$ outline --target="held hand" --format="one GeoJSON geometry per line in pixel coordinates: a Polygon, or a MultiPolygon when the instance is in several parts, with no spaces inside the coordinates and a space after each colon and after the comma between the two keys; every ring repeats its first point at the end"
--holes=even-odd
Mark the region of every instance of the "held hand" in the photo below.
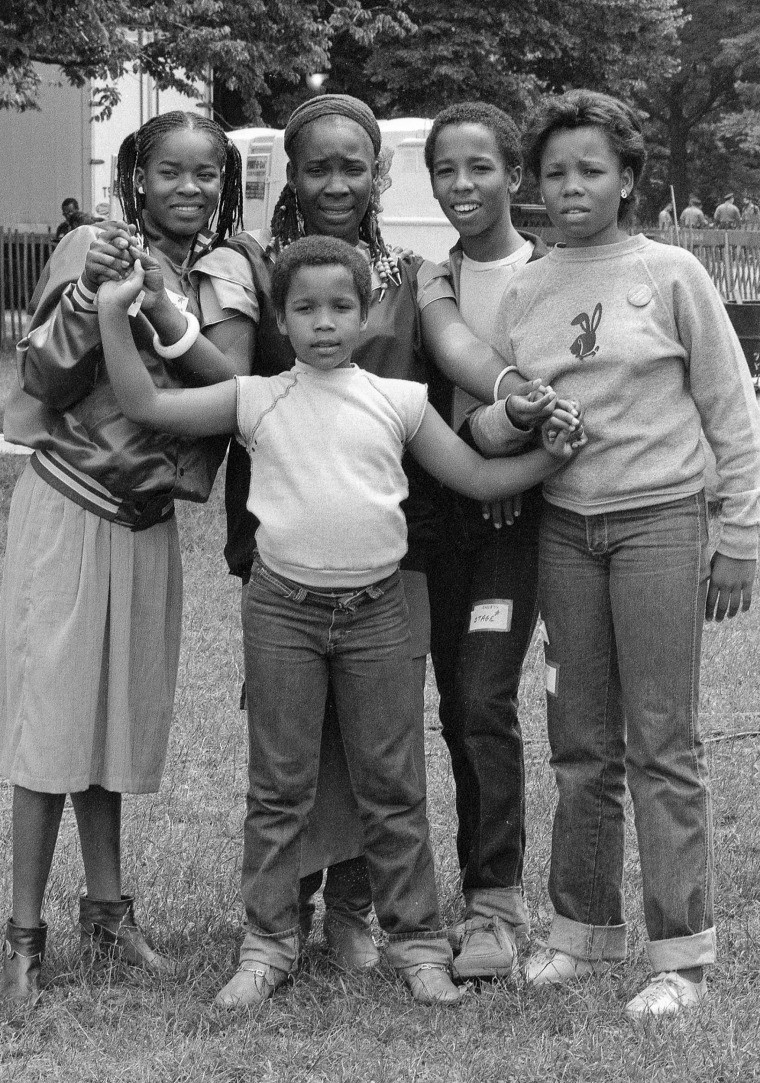
{"type": "Polygon", "coordinates": [[[513,496],[491,503],[485,503],[481,506],[484,520],[491,520],[493,527],[498,530],[502,528],[502,525],[512,526],[521,513],[522,493],[518,493],[513,496]]]}
{"type": "Polygon", "coordinates": [[[164,282],[160,264],[157,259],[144,250],[138,251],[136,253],[136,258],[140,263],[143,269],[144,275],[142,287],[144,294],[141,307],[147,312],[154,308],[164,296],[164,282]]]}
{"type": "Polygon", "coordinates": [[[706,604],[705,618],[709,621],[714,619],[720,623],[726,616],[733,618],[740,610],[748,612],[752,599],[752,589],[756,568],[756,560],[740,560],[726,556],[717,551],[712,557],[710,578],[706,604]]]}
{"type": "Polygon", "coordinates": [[[510,394],[505,401],[505,409],[508,418],[516,428],[528,430],[538,426],[552,414],[558,397],[550,386],[541,384],[541,380],[537,379],[527,383],[520,388],[518,392],[510,394]]]}
{"type": "Polygon", "coordinates": [[[105,281],[98,289],[98,304],[101,309],[111,306],[126,311],[135,300],[143,288],[144,272],[140,260],[136,260],[128,276],[122,279],[105,281]]]}
{"type": "Polygon", "coordinates": [[[576,444],[584,434],[583,417],[583,412],[579,404],[573,400],[564,400],[558,399],[551,417],[546,422],[548,439],[552,443],[560,431],[569,434],[571,446],[576,444]]]}
{"type": "Polygon", "coordinates": [[[106,227],[101,230],[98,236],[92,243],[86,257],[83,278],[85,286],[95,292],[102,283],[108,281],[118,281],[128,272],[134,261],[134,255],[132,251],[134,227],[128,227],[122,223],[106,223],[106,227]]]}
{"type": "Polygon", "coordinates": [[[574,429],[570,431],[563,428],[558,429],[553,426],[553,419],[549,418],[542,426],[541,431],[543,448],[554,457],[566,463],[572,460],[583,446],[589,441],[583,430],[574,429]]]}

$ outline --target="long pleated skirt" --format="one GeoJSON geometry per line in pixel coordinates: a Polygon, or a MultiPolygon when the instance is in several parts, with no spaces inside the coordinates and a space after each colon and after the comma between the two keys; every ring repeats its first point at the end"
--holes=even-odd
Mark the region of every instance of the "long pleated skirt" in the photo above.
{"type": "Polygon", "coordinates": [[[137,793],[157,791],[165,762],[179,658],[182,602],[181,559],[175,518],[137,533],[108,522],[61,495],[28,466],[18,482],[12,499],[0,602],[0,775],[25,788],[48,793],[78,792],[96,784],[110,791],[137,793]]]}

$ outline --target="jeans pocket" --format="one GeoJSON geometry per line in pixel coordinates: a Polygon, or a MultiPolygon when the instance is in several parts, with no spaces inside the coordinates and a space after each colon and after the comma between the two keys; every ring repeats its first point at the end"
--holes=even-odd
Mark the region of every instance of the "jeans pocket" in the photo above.
{"type": "Polygon", "coordinates": [[[265,588],[279,597],[286,598],[292,598],[294,592],[270,573],[264,565],[257,561],[253,564],[251,575],[251,583],[255,583],[259,586],[265,588]]]}

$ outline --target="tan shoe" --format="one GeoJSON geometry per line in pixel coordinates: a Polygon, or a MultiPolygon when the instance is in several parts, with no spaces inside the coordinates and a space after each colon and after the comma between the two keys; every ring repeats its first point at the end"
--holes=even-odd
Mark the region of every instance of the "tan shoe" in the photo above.
{"type": "Polygon", "coordinates": [[[232,978],[215,997],[214,1005],[228,1009],[254,1007],[263,1003],[272,996],[276,988],[284,983],[288,976],[286,972],[275,967],[253,962],[242,962],[232,978]]]}
{"type": "Polygon", "coordinates": [[[330,956],[333,962],[344,971],[372,969],[378,965],[380,957],[372,935],[368,920],[361,916],[353,919],[347,915],[327,910],[324,921],[324,931],[330,956]]]}
{"type": "Polygon", "coordinates": [[[465,922],[459,952],[454,961],[453,968],[454,977],[463,980],[481,978],[514,978],[517,974],[518,969],[516,935],[513,927],[507,922],[493,915],[493,917],[473,917],[465,922]]]}
{"type": "Polygon", "coordinates": [[[413,966],[401,969],[401,973],[415,1001],[422,1004],[447,1006],[455,1004],[460,1000],[462,993],[453,983],[446,967],[440,964],[422,963],[413,966]]]}

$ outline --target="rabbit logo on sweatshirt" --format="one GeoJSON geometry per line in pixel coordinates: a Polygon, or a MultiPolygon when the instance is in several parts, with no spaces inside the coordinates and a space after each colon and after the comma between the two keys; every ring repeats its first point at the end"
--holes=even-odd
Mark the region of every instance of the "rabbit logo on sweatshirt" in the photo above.
{"type": "Polygon", "coordinates": [[[600,324],[602,313],[602,303],[597,303],[590,319],[586,312],[582,312],[571,321],[571,326],[579,326],[582,330],[570,347],[570,352],[581,361],[595,356],[599,348],[596,343],[596,330],[600,324]]]}

